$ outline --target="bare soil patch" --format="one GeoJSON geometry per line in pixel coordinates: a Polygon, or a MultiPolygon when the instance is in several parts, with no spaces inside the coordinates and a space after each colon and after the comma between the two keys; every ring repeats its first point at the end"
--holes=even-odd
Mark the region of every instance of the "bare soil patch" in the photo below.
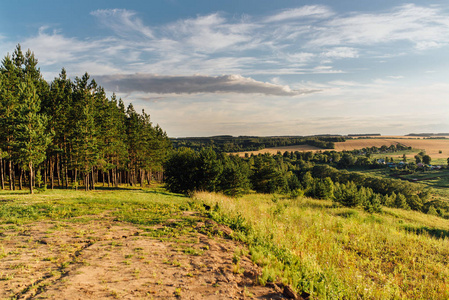
{"type": "MultiPolygon", "coordinates": [[[[103,217],[89,220],[55,221],[36,222],[24,225],[3,225],[0,230],[0,299],[174,299],[285,299],[275,285],[271,287],[258,285],[256,280],[261,270],[250,261],[244,245],[225,237],[231,230],[207,220],[196,224],[197,230],[173,230],[170,224],[147,227],[141,227],[114,221],[112,217],[103,217]]],[[[172,219],[172,225],[178,221],[172,219]]]]}

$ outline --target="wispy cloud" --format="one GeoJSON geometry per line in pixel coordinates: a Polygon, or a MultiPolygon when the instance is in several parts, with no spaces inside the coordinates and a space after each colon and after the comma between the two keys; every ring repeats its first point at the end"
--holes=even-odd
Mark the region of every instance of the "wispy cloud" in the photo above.
{"type": "Polygon", "coordinates": [[[143,92],[161,94],[185,94],[208,93],[229,93],[252,94],[259,94],[281,96],[297,96],[317,92],[317,90],[294,90],[287,86],[257,81],[253,79],[237,75],[213,76],[202,76],[198,75],[192,76],[162,76],[151,74],[135,74],[131,75],[115,75],[97,76],[97,81],[109,89],[122,93],[143,92]]]}
{"type": "Polygon", "coordinates": [[[123,37],[128,38],[130,34],[134,35],[137,33],[144,37],[153,38],[153,34],[151,29],[143,24],[143,21],[138,17],[136,12],[124,9],[99,9],[90,13],[94,16],[104,25],[114,30],[114,32],[123,37]]]}
{"type": "Polygon", "coordinates": [[[357,58],[359,55],[358,50],[350,47],[336,47],[328,50],[320,54],[323,56],[329,58],[357,58]]]}
{"type": "Polygon", "coordinates": [[[22,46],[31,48],[39,59],[42,66],[58,68],[52,72],[57,74],[62,65],[72,72],[88,72],[94,75],[145,73],[168,75],[176,74],[189,76],[195,74],[214,76],[225,74],[238,74],[248,77],[256,75],[263,76],[305,74],[338,74],[352,71],[336,65],[338,60],[353,60],[369,58],[391,59],[397,55],[405,56],[414,51],[421,51],[449,45],[449,15],[438,6],[422,6],[407,4],[381,12],[363,13],[354,12],[341,14],[324,5],[310,5],[279,11],[267,16],[229,16],[224,13],[214,13],[187,18],[155,26],[149,26],[138,12],[124,9],[109,9],[95,10],[90,14],[111,31],[106,37],[83,39],[65,36],[63,32],[42,26],[37,35],[23,41],[22,46]],[[375,50],[379,46],[388,51],[375,50]],[[401,49],[396,49],[400,42],[401,49]]]}
{"type": "Polygon", "coordinates": [[[447,18],[438,7],[424,7],[413,4],[407,4],[395,8],[388,12],[381,13],[363,14],[352,13],[350,16],[337,16],[320,24],[315,33],[308,43],[309,46],[352,45],[372,45],[378,43],[383,44],[396,41],[407,41],[416,45],[432,44],[449,41],[449,28],[447,18]]]}
{"type": "Polygon", "coordinates": [[[304,18],[317,18],[322,19],[330,17],[334,14],[328,7],[320,5],[309,5],[298,8],[289,9],[268,17],[265,20],[265,22],[280,22],[290,20],[300,20],[304,18]]]}

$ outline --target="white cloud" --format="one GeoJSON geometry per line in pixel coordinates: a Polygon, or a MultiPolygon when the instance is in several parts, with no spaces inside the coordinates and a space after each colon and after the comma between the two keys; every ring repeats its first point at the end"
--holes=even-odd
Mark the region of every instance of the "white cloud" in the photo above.
{"type": "Polygon", "coordinates": [[[169,75],[173,73],[187,75],[198,73],[210,75],[233,74],[251,75],[255,74],[274,75],[315,74],[335,74],[348,72],[344,69],[337,69],[332,65],[336,59],[357,59],[361,57],[393,57],[399,53],[404,56],[414,50],[424,51],[431,48],[449,45],[449,25],[448,18],[439,7],[424,7],[411,4],[397,7],[381,13],[352,13],[344,15],[334,12],[328,6],[312,5],[289,9],[264,17],[245,16],[228,18],[223,12],[202,15],[156,26],[148,26],[137,12],[124,9],[111,9],[97,10],[90,13],[102,24],[111,30],[111,35],[103,38],[80,39],[66,36],[61,32],[42,27],[36,36],[27,39],[21,44],[34,50],[42,66],[57,68],[56,73],[62,66],[76,71],[84,69],[95,76],[121,72],[126,73],[155,73],[169,75]],[[396,47],[391,47],[390,53],[366,49],[367,45],[378,44],[384,46],[399,41],[408,41],[410,48],[402,47],[400,52],[392,54],[396,47]]]}
{"type": "Polygon", "coordinates": [[[407,4],[396,8],[389,12],[377,14],[358,14],[354,13],[349,16],[338,16],[319,25],[308,43],[309,46],[352,45],[370,45],[378,43],[383,44],[396,41],[408,41],[417,45],[420,43],[431,44],[449,40],[449,26],[447,22],[447,17],[436,7],[423,7],[412,4],[407,4]]]}
{"type": "Polygon", "coordinates": [[[143,24],[142,20],[136,16],[136,12],[124,9],[101,9],[91,12],[91,15],[95,16],[102,24],[112,29],[117,34],[125,38],[129,38],[129,35],[132,34],[138,33],[142,36],[148,38],[153,38],[153,33],[151,29],[143,24]]]}
{"type": "Polygon", "coordinates": [[[237,75],[213,76],[203,76],[199,75],[191,76],[163,76],[151,74],[136,74],[132,75],[114,75],[96,76],[98,82],[110,90],[122,93],[140,92],[162,94],[185,94],[208,93],[229,93],[252,94],[258,94],[282,96],[296,96],[316,92],[316,90],[293,90],[289,87],[275,84],[257,81],[253,79],[237,75]]]}
{"type": "Polygon", "coordinates": [[[320,18],[322,19],[327,18],[333,15],[333,13],[328,7],[320,5],[308,5],[303,7],[285,10],[277,14],[270,16],[265,19],[265,22],[279,22],[289,20],[296,20],[304,18],[320,18]]]}
{"type": "Polygon", "coordinates": [[[289,62],[303,64],[311,61],[312,59],[316,57],[316,54],[312,53],[304,52],[298,52],[300,53],[288,54],[287,53],[286,58],[289,62]]]}
{"type": "Polygon", "coordinates": [[[322,55],[322,56],[330,58],[355,58],[359,57],[358,50],[350,47],[336,47],[331,49],[330,49],[320,54],[322,55]]]}

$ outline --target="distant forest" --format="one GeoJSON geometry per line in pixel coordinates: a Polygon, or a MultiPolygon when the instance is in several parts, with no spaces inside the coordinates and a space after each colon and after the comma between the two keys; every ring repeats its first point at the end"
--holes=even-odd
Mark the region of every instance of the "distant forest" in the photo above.
{"type": "Polygon", "coordinates": [[[2,61],[0,68],[0,183],[3,190],[8,182],[11,190],[22,189],[23,182],[27,182],[32,193],[34,186],[44,188],[49,184],[52,188],[56,185],[67,188],[76,187],[82,183],[86,190],[93,189],[96,182],[100,180],[105,184],[117,186],[121,183],[127,183],[133,185],[150,181],[153,175],[162,171],[162,164],[172,146],[165,132],[157,125],[153,125],[148,114],[143,111],[138,114],[131,103],[126,109],[122,100],[113,95],[109,100],[104,91],[86,72],[82,77],[76,77],[74,81],[70,80],[64,68],[50,84],[44,80],[37,65],[38,61],[29,49],[24,55],[19,44],[12,55],[7,55],[2,61]]]}
{"type": "Polygon", "coordinates": [[[345,138],[341,136],[309,136],[305,137],[301,136],[279,136],[267,137],[245,136],[234,137],[227,135],[222,136],[202,137],[170,138],[174,148],[178,149],[182,147],[187,147],[198,151],[203,148],[210,148],[218,152],[230,152],[255,151],[270,147],[276,147],[298,145],[308,145],[323,149],[335,149],[335,142],[344,142],[345,138]]]}
{"type": "MultiPolygon", "coordinates": [[[[399,144],[388,147],[384,146],[379,148],[373,147],[358,150],[338,152],[334,151],[299,152],[288,151],[274,155],[268,154],[261,154],[244,157],[216,152],[210,148],[204,148],[199,151],[195,151],[189,148],[181,148],[170,155],[164,166],[166,187],[171,191],[188,194],[198,191],[220,192],[232,196],[237,196],[255,191],[259,193],[275,194],[280,193],[292,198],[303,195],[318,199],[333,200],[345,206],[352,207],[359,206],[370,212],[379,212],[383,206],[421,211],[426,213],[431,212],[449,219],[449,205],[436,199],[430,199],[430,190],[423,185],[398,179],[386,178],[347,170],[353,168],[366,169],[389,168],[387,164],[375,158],[370,158],[373,153],[396,153],[394,152],[410,149],[399,144]]],[[[412,172],[418,166],[414,162],[404,165],[404,170],[412,172]]]]}

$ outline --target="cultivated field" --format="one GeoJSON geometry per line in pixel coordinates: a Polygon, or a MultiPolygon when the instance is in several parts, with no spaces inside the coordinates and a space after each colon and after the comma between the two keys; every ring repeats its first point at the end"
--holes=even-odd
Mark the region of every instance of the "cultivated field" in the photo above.
{"type": "MultiPolygon", "coordinates": [[[[344,142],[339,142],[335,143],[335,149],[331,149],[338,151],[360,149],[373,146],[377,147],[395,145],[399,144],[399,143],[417,150],[417,152],[423,150],[434,159],[444,159],[449,157],[449,139],[427,139],[414,137],[398,136],[393,137],[369,138],[349,139],[344,142]]],[[[250,155],[253,154],[266,153],[275,154],[280,151],[282,153],[286,151],[316,151],[323,150],[316,147],[305,145],[298,145],[296,146],[292,146],[268,148],[259,151],[239,152],[239,156],[244,156],[246,152],[250,155]]],[[[407,155],[413,157],[414,155],[407,155]]]]}
{"type": "Polygon", "coordinates": [[[401,138],[386,138],[364,139],[355,139],[349,140],[342,142],[335,143],[335,151],[349,150],[360,149],[373,146],[380,147],[383,145],[389,146],[391,145],[395,145],[399,143],[411,148],[416,149],[423,150],[434,159],[441,158],[445,158],[449,157],[449,139],[424,139],[410,138],[405,137],[401,138]],[[440,150],[443,153],[439,153],[440,150]]]}
{"type": "Polygon", "coordinates": [[[286,151],[298,151],[303,152],[310,151],[314,151],[323,150],[321,149],[313,146],[307,145],[295,145],[293,146],[286,146],[280,147],[266,148],[261,150],[255,151],[250,151],[234,153],[232,154],[237,154],[242,157],[247,153],[249,155],[253,154],[254,155],[262,154],[264,153],[275,154],[278,152],[284,153],[286,151]]]}

